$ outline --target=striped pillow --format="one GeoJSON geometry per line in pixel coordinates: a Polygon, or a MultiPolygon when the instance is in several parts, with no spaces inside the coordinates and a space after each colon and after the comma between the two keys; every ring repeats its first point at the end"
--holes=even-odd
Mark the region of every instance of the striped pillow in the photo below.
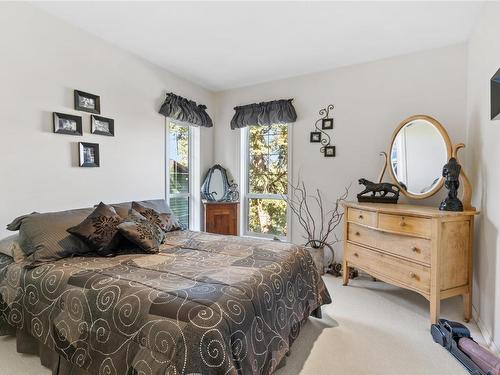
{"type": "Polygon", "coordinates": [[[28,215],[24,217],[21,221],[19,232],[19,243],[22,249],[30,260],[45,262],[79,254],[83,254],[91,251],[90,247],[88,246],[80,239],[67,232],[67,229],[78,224],[83,221],[86,217],[92,213],[92,208],[81,209],[28,215]]]}

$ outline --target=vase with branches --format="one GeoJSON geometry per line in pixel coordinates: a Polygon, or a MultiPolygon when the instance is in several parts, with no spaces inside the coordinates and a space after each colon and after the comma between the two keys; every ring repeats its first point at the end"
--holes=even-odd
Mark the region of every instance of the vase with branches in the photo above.
{"type": "Polygon", "coordinates": [[[340,241],[336,232],[336,228],[341,224],[344,213],[342,207],[342,202],[347,199],[350,187],[346,187],[343,193],[336,199],[334,203],[329,205],[320,190],[316,189],[314,193],[310,194],[304,182],[298,181],[296,185],[289,183],[289,195],[285,197],[288,205],[292,213],[297,219],[304,232],[305,245],[316,249],[327,248],[331,253],[330,260],[325,263],[325,268],[329,268],[335,259],[335,255],[333,245],[340,241]]]}

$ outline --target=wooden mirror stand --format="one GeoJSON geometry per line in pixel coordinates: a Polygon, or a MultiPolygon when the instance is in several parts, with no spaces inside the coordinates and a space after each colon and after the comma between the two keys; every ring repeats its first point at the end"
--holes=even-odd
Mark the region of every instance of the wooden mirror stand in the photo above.
{"type": "MultiPolygon", "coordinates": [[[[379,176],[378,182],[381,182],[387,168],[389,169],[389,172],[396,185],[400,186],[402,193],[409,198],[418,200],[427,198],[432,196],[441,190],[444,185],[444,179],[441,175],[439,182],[434,185],[430,190],[422,194],[414,194],[401,186],[395,174],[392,166],[390,157],[395,140],[402,128],[413,122],[420,120],[425,121],[433,125],[442,137],[446,148],[447,157],[447,161],[453,157],[459,162],[458,155],[458,151],[466,146],[464,143],[460,143],[454,146],[444,126],[433,117],[426,115],[415,115],[407,118],[400,123],[393,133],[390,141],[388,153],[383,152],[381,153],[385,158],[384,166],[379,176]]],[[[461,199],[465,210],[476,210],[472,205],[472,186],[462,166],[460,175],[461,179],[462,193],[461,199]]]]}

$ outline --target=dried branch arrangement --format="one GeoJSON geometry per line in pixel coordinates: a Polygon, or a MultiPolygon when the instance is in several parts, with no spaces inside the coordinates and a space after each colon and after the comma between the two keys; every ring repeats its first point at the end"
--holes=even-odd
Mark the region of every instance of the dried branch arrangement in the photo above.
{"type": "Polygon", "coordinates": [[[347,199],[350,187],[346,187],[344,192],[341,196],[337,198],[331,209],[327,210],[325,207],[325,201],[322,193],[317,188],[314,195],[308,193],[305,183],[299,181],[296,185],[290,184],[290,194],[285,198],[292,212],[297,218],[299,223],[306,233],[303,238],[307,241],[305,245],[315,248],[328,247],[332,250],[332,245],[340,241],[335,230],[341,222],[344,214],[342,208],[341,203],[347,199]],[[316,215],[312,212],[318,212],[316,215]]]}

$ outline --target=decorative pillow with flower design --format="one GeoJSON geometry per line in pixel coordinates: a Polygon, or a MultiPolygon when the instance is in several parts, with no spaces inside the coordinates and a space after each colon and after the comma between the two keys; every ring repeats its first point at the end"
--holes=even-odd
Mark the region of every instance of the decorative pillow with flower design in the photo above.
{"type": "Polygon", "coordinates": [[[144,217],[152,223],[158,226],[165,232],[180,230],[181,226],[177,219],[173,213],[161,213],[156,210],[152,208],[147,207],[137,202],[132,202],[132,209],[134,210],[144,217]]]}
{"type": "Polygon", "coordinates": [[[123,220],[116,212],[114,208],[101,202],[93,212],[82,222],[76,226],[70,228],[66,231],[80,238],[89,245],[100,255],[107,256],[112,255],[114,249],[117,245],[120,239],[117,227],[123,220]]]}
{"type": "Polygon", "coordinates": [[[131,209],[127,218],[121,223],[117,227],[120,233],[130,241],[134,243],[147,253],[158,253],[160,244],[164,241],[165,236],[164,231],[157,225],[143,216],[135,210],[131,209]]]}

